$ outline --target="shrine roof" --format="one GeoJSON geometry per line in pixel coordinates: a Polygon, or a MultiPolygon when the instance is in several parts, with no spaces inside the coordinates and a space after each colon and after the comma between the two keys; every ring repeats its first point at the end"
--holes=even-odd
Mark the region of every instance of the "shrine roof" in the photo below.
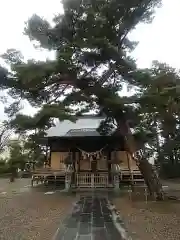
{"type": "Polygon", "coordinates": [[[79,117],[76,122],[72,122],[68,120],[65,120],[61,122],[59,120],[56,124],[56,126],[50,128],[47,132],[47,137],[75,137],[94,136],[100,136],[96,129],[99,127],[101,121],[104,120],[104,117],[92,116],[81,116],[83,117],[79,117]]]}
{"type": "Polygon", "coordinates": [[[100,136],[99,132],[95,131],[97,130],[93,128],[84,128],[80,129],[72,129],[65,134],[65,136],[73,136],[71,137],[76,136],[76,137],[79,136],[100,136]]]}

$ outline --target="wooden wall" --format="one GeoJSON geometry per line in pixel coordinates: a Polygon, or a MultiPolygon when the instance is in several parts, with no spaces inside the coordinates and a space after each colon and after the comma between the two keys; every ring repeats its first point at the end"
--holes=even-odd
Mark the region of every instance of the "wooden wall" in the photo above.
{"type": "Polygon", "coordinates": [[[131,170],[134,170],[138,169],[138,166],[137,166],[135,161],[132,158],[130,154],[125,151],[118,151],[116,152],[112,152],[111,157],[113,159],[117,159],[117,161],[120,165],[121,169],[129,169],[129,166],[131,170]],[[128,162],[129,160],[129,164],[128,162]]]}
{"type": "Polygon", "coordinates": [[[87,171],[91,170],[91,163],[89,159],[81,159],[80,164],[80,170],[89,170],[87,171]]]}
{"type": "MultiPolygon", "coordinates": [[[[108,166],[107,159],[105,158],[100,158],[102,159],[98,159],[97,162],[96,169],[99,170],[104,171],[108,171],[108,166]]],[[[90,171],[92,168],[91,161],[88,159],[81,159],[80,164],[80,170],[86,171],[84,170],[90,171]]]]}
{"type": "Polygon", "coordinates": [[[108,171],[108,167],[107,158],[105,157],[103,157],[99,160],[97,160],[97,169],[100,170],[108,171]]]}
{"type": "MultiPolygon", "coordinates": [[[[138,169],[136,163],[126,151],[115,151],[111,153],[111,159],[117,159],[117,161],[120,165],[121,169],[129,169],[129,167],[130,165],[130,169],[134,170],[138,169]],[[129,165],[128,163],[128,157],[129,159],[129,165]]],[[[51,168],[54,169],[65,169],[66,167],[64,163],[64,159],[67,157],[68,153],[69,152],[51,152],[51,168]]],[[[91,170],[91,164],[90,160],[82,159],[80,162],[80,170],[91,170]]],[[[102,159],[97,161],[97,169],[102,170],[106,170],[108,169],[107,165],[107,161],[106,159],[102,159]]],[[[77,161],[79,158],[79,153],[77,152],[75,153],[76,163],[76,169],[78,169],[77,161]]]]}
{"type": "Polygon", "coordinates": [[[64,167],[66,167],[64,163],[64,159],[67,157],[68,153],[69,152],[51,152],[51,168],[54,169],[62,169],[62,170],[66,168],[64,167]]]}
{"type": "MultiPolygon", "coordinates": [[[[66,167],[64,163],[64,159],[67,157],[68,153],[69,152],[51,152],[51,168],[54,169],[60,169],[64,170],[66,167]]],[[[81,159],[80,162],[80,170],[89,171],[91,170],[91,161],[88,159],[81,159]]],[[[100,170],[104,170],[104,171],[108,170],[107,161],[107,159],[105,158],[103,158],[97,161],[97,169],[100,170]]],[[[76,162],[75,165],[77,171],[78,169],[78,161],[80,156],[78,152],[76,152],[75,155],[76,162]]]]}

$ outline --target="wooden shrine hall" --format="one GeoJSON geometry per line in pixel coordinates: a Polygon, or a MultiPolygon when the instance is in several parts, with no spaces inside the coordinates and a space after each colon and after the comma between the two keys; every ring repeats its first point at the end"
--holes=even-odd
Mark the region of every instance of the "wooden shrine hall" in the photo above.
{"type": "Polygon", "coordinates": [[[47,132],[47,144],[50,148],[50,153],[48,163],[44,168],[34,170],[32,178],[32,182],[38,179],[45,181],[49,179],[53,179],[56,181],[64,179],[66,188],[98,188],[119,187],[119,182],[132,182],[143,181],[141,174],[135,162],[131,157],[129,153],[125,151],[123,136],[112,136],[114,135],[101,136],[96,130],[99,126],[100,122],[105,118],[95,116],[91,116],[83,116],[77,119],[75,123],[68,120],[62,122],[58,122],[55,127],[50,128],[47,132]]]}

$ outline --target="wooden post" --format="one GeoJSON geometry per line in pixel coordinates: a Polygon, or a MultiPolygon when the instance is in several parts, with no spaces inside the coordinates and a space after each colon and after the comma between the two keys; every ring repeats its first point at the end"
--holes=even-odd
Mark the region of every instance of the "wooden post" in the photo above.
{"type": "Polygon", "coordinates": [[[49,155],[49,167],[51,167],[51,155],[52,153],[51,146],[50,144],[49,150],[50,154],[49,155]]]}
{"type": "Polygon", "coordinates": [[[71,154],[73,169],[72,178],[72,185],[75,186],[76,186],[76,153],[73,149],[73,151],[71,154]]]}
{"type": "Polygon", "coordinates": [[[45,153],[46,151],[45,155],[46,153],[46,161],[45,161],[49,166],[48,157],[48,147],[46,143],[46,148],[45,153]]]}
{"type": "Polygon", "coordinates": [[[112,164],[108,162],[110,161],[111,163],[111,150],[110,152],[109,150],[107,159],[108,171],[108,185],[111,184],[112,184],[112,172],[111,174],[112,164]]]}
{"type": "Polygon", "coordinates": [[[54,187],[56,188],[57,181],[56,176],[56,172],[54,175],[54,187]]]}
{"type": "Polygon", "coordinates": [[[80,152],[78,152],[78,172],[80,172],[80,165],[81,159],[80,152]]]}
{"type": "Polygon", "coordinates": [[[133,179],[132,173],[131,172],[130,161],[128,152],[126,150],[126,154],[128,162],[128,166],[130,174],[131,182],[132,186],[134,184],[133,179]]]}

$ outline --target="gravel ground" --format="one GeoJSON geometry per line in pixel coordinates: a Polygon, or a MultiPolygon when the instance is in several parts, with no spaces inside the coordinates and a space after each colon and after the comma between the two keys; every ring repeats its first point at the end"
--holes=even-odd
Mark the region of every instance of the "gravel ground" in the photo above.
{"type": "MultiPolygon", "coordinates": [[[[39,186],[32,189],[29,187],[30,181],[29,179],[20,179],[13,183],[9,183],[8,179],[0,179],[0,240],[51,240],[57,229],[70,211],[71,213],[72,204],[77,200],[78,196],[71,196],[59,191],[53,194],[44,194],[45,192],[54,190],[52,186],[48,188],[39,186]]],[[[113,202],[123,219],[127,228],[134,240],[180,240],[180,232],[179,228],[180,224],[180,201],[172,201],[156,202],[148,201],[146,204],[144,195],[142,193],[138,194],[136,190],[136,195],[133,195],[130,201],[128,194],[121,192],[119,197],[114,198],[113,202]]],[[[166,189],[173,195],[180,192],[179,182],[167,182],[163,184],[170,186],[166,189]]]]}
{"type": "Polygon", "coordinates": [[[0,194],[0,239],[3,240],[50,240],[63,220],[71,209],[73,203],[77,198],[63,193],[57,192],[53,194],[49,195],[45,195],[44,193],[47,189],[34,188],[33,190],[25,191],[19,191],[18,193],[18,188],[21,189],[27,184],[27,180],[22,180],[18,182],[14,183],[13,182],[14,186],[8,184],[4,186],[1,179],[0,182],[0,188],[3,188],[3,191],[6,191],[6,194],[0,194]],[[16,193],[12,190],[16,188],[16,193]]]}
{"type": "Polygon", "coordinates": [[[10,183],[8,178],[6,179],[0,179],[0,193],[4,191],[7,192],[18,190],[25,187],[29,187],[31,184],[31,179],[16,179],[15,182],[11,183],[10,183]]]}
{"type": "Polygon", "coordinates": [[[122,197],[117,197],[113,201],[123,220],[129,232],[134,240],[138,239],[139,240],[165,240],[163,239],[170,240],[180,240],[180,201],[174,201],[170,200],[162,202],[156,202],[150,201],[146,202],[143,194],[132,196],[132,199],[130,199],[128,193],[120,195],[122,197]]]}

